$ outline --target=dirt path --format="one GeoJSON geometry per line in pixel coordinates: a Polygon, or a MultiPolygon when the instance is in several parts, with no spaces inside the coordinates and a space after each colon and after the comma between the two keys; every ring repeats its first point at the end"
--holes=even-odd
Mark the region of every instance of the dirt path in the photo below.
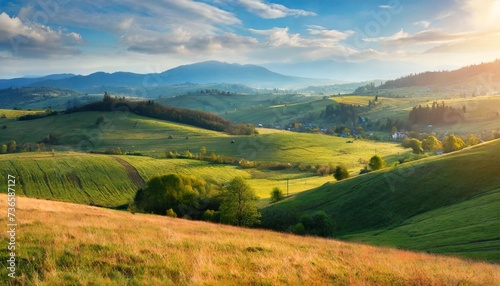
{"type": "Polygon", "coordinates": [[[114,159],[118,162],[125,168],[126,172],[129,177],[137,187],[137,188],[141,188],[145,186],[145,182],[144,181],[136,169],[130,164],[126,161],[120,158],[113,156],[114,159]]]}

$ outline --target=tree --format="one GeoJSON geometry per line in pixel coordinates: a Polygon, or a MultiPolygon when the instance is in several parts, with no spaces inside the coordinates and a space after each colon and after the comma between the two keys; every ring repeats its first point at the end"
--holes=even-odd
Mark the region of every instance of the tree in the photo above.
{"type": "Polygon", "coordinates": [[[163,175],[165,176],[155,177],[149,180],[146,187],[137,191],[134,201],[139,211],[163,215],[167,214],[167,210],[171,209],[181,217],[187,215],[192,218],[197,219],[201,218],[203,212],[209,208],[214,208],[211,204],[213,201],[215,191],[212,186],[201,179],[175,174],[163,175]]]}
{"type": "Polygon", "coordinates": [[[252,226],[260,223],[260,219],[261,215],[258,210],[257,205],[258,198],[255,193],[242,177],[235,177],[229,184],[229,185],[222,194],[222,201],[220,206],[221,222],[223,223],[241,226],[252,226]]]}
{"type": "Polygon", "coordinates": [[[412,138],[409,142],[410,148],[412,148],[414,154],[419,154],[423,153],[422,142],[419,140],[415,138],[412,138]]]}
{"type": "Polygon", "coordinates": [[[280,201],[284,199],[284,195],[283,192],[280,188],[276,187],[271,191],[271,200],[272,202],[276,202],[280,201]]]}
{"type": "Polygon", "coordinates": [[[449,135],[445,140],[443,147],[445,153],[456,151],[462,149],[465,145],[465,144],[462,139],[453,135],[449,135]]]}
{"type": "Polygon", "coordinates": [[[4,144],[0,146],[0,154],[6,154],[8,149],[7,147],[8,146],[4,144]]]}
{"type": "Polygon", "coordinates": [[[166,216],[173,218],[177,218],[178,217],[175,211],[171,208],[166,211],[166,216]]]}
{"type": "Polygon", "coordinates": [[[334,175],[335,179],[340,180],[345,179],[349,177],[349,173],[348,169],[344,166],[343,165],[339,165],[335,167],[334,175]]]}
{"type": "Polygon", "coordinates": [[[206,155],[207,151],[207,150],[205,146],[202,146],[200,149],[200,154],[202,160],[206,155]]]}
{"type": "Polygon", "coordinates": [[[435,136],[429,135],[426,139],[422,141],[422,147],[424,151],[431,152],[435,152],[443,149],[442,143],[438,140],[435,136]]]}
{"type": "Polygon", "coordinates": [[[478,138],[471,134],[468,134],[467,140],[466,141],[466,145],[469,146],[473,146],[478,144],[481,142],[478,139],[478,138]]]}
{"type": "Polygon", "coordinates": [[[378,170],[384,168],[386,165],[384,161],[380,156],[376,155],[375,155],[370,159],[369,163],[369,167],[373,170],[378,170]]]}
{"type": "Polygon", "coordinates": [[[9,153],[13,153],[15,152],[17,148],[17,144],[16,141],[12,140],[7,143],[7,149],[9,153]]]}

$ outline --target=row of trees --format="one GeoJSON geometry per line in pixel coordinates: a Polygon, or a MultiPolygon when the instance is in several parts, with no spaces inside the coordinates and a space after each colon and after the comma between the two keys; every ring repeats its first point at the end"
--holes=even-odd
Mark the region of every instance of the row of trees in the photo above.
{"type": "Polygon", "coordinates": [[[402,143],[402,146],[406,148],[411,148],[415,154],[420,154],[426,152],[437,152],[442,151],[446,153],[456,151],[462,149],[467,146],[471,146],[479,144],[480,142],[478,138],[471,134],[470,133],[465,141],[461,138],[454,135],[449,136],[444,138],[443,142],[442,142],[434,136],[430,135],[426,138],[421,141],[416,138],[405,138],[402,143]]]}
{"type": "Polygon", "coordinates": [[[132,212],[136,211],[191,219],[211,221],[240,226],[254,226],[260,223],[260,214],[257,207],[258,198],[250,186],[240,177],[235,177],[225,188],[198,178],[191,177],[173,174],[153,178],[148,182],[146,187],[137,191],[134,202],[130,204],[129,208],[132,212]]]}
{"type": "Polygon", "coordinates": [[[158,104],[151,100],[145,101],[130,101],[124,98],[112,97],[106,92],[102,101],[92,103],[79,107],[71,108],[66,110],[67,113],[85,111],[129,111],[139,115],[163,120],[167,120],[191,125],[211,130],[222,131],[232,134],[243,135],[247,135],[258,134],[254,126],[250,124],[240,124],[236,125],[225,119],[217,115],[210,113],[201,111],[172,107],[162,105],[158,104]]]}
{"type": "Polygon", "coordinates": [[[413,124],[439,124],[454,123],[458,120],[463,120],[466,109],[464,105],[462,109],[457,109],[450,106],[446,106],[443,101],[441,105],[436,102],[434,102],[430,108],[429,106],[423,107],[420,105],[417,107],[413,107],[413,108],[409,115],[409,121],[413,124]]]}

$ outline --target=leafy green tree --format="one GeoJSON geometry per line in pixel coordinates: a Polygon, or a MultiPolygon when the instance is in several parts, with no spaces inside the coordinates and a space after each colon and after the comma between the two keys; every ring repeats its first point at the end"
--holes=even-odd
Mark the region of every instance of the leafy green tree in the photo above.
{"type": "Polygon", "coordinates": [[[438,140],[435,136],[429,135],[426,139],[422,141],[422,147],[424,151],[431,152],[435,152],[443,149],[442,143],[438,140]]]}
{"type": "Polygon", "coordinates": [[[261,215],[258,210],[257,205],[258,198],[255,193],[242,177],[235,177],[229,184],[225,191],[221,194],[222,201],[220,206],[221,222],[223,223],[241,226],[251,226],[259,224],[261,215]]]}
{"type": "Polygon", "coordinates": [[[0,154],[6,154],[8,150],[8,149],[7,145],[3,144],[2,146],[1,144],[0,150],[0,154]]]}
{"type": "Polygon", "coordinates": [[[283,192],[280,188],[276,187],[271,191],[271,200],[272,202],[276,202],[280,201],[284,199],[284,195],[283,192]]]}
{"type": "Polygon", "coordinates": [[[16,141],[12,140],[7,143],[7,149],[9,153],[14,153],[17,149],[17,145],[16,141]]]}
{"type": "Polygon", "coordinates": [[[472,134],[468,134],[468,136],[466,142],[466,146],[473,146],[479,144],[480,142],[477,137],[472,134]]]}
{"type": "Polygon", "coordinates": [[[333,232],[335,227],[335,223],[331,216],[330,216],[323,211],[321,210],[316,212],[311,216],[307,214],[303,214],[299,219],[299,223],[293,227],[292,232],[298,224],[300,224],[304,227],[306,233],[314,235],[325,236],[325,237],[330,236],[333,232]]]}
{"type": "Polygon", "coordinates": [[[144,189],[140,189],[136,194],[134,202],[137,206],[138,210],[147,213],[152,213],[161,215],[165,215],[168,209],[171,209],[178,214],[186,214],[195,219],[199,219],[205,209],[212,207],[210,204],[216,193],[212,186],[201,179],[174,174],[164,175],[165,176],[156,177],[148,181],[147,185],[144,189]]]}
{"type": "Polygon", "coordinates": [[[370,158],[369,164],[368,164],[371,169],[374,170],[378,170],[383,168],[386,166],[385,162],[380,156],[376,155],[374,155],[374,156],[370,158]]]}
{"type": "Polygon", "coordinates": [[[414,152],[412,153],[419,154],[423,153],[422,142],[419,140],[415,138],[412,138],[409,143],[410,147],[413,151],[414,152]]]}
{"type": "Polygon", "coordinates": [[[171,208],[166,211],[166,215],[169,217],[176,218],[178,217],[176,212],[171,208]]]}
{"type": "Polygon", "coordinates": [[[331,216],[330,216],[323,211],[318,211],[312,216],[312,220],[315,227],[315,232],[313,233],[322,236],[327,237],[333,234],[333,229],[334,231],[335,224],[331,216]]]}
{"type": "Polygon", "coordinates": [[[200,154],[202,160],[206,155],[207,151],[207,150],[205,146],[202,146],[200,149],[200,154]]]}
{"type": "Polygon", "coordinates": [[[343,165],[339,165],[335,167],[334,175],[335,179],[341,181],[339,180],[345,179],[349,177],[349,172],[347,168],[343,165]]]}
{"type": "Polygon", "coordinates": [[[454,135],[449,135],[445,140],[443,147],[445,153],[456,151],[461,149],[465,147],[465,143],[464,142],[461,138],[457,137],[454,135]]]}
{"type": "Polygon", "coordinates": [[[291,228],[292,233],[299,235],[303,235],[307,233],[306,232],[305,228],[303,224],[299,222],[300,223],[295,224],[292,228],[292,230],[291,228]]]}

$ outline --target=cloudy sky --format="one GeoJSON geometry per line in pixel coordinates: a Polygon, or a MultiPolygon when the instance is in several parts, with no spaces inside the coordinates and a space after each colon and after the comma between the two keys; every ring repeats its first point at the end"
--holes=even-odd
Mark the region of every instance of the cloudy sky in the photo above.
{"type": "MultiPolygon", "coordinates": [[[[98,71],[160,72],[179,65],[208,60],[219,60],[232,63],[292,66],[296,68],[305,63],[336,62],[414,64],[424,69],[440,69],[444,67],[456,67],[500,58],[500,0],[392,0],[386,1],[364,0],[294,0],[160,0],[156,1],[114,0],[75,1],[67,0],[47,0],[27,1],[0,1],[0,78],[68,72],[79,74],[87,74],[98,71]]],[[[290,73],[300,73],[290,68],[290,73]]]]}

